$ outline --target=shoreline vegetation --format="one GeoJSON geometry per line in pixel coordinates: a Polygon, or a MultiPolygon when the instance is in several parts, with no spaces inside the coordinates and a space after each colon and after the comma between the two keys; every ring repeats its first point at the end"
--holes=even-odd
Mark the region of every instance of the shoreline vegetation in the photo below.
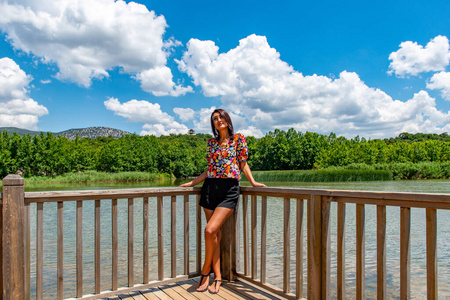
{"type": "MultiPolygon", "coordinates": [[[[430,162],[415,163],[374,164],[376,165],[357,164],[353,164],[343,167],[330,167],[326,169],[304,170],[285,170],[263,171],[252,171],[255,180],[263,182],[279,181],[296,182],[334,182],[367,181],[411,180],[436,179],[445,179],[450,178],[450,162],[442,163],[430,162]]],[[[186,178],[177,178],[171,174],[163,173],[137,172],[122,172],[112,173],[89,170],[84,172],[70,173],[54,176],[36,176],[25,178],[25,184],[82,183],[129,182],[152,181],[165,181],[186,178]]],[[[241,180],[247,181],[244,175],[241,180]]]]}
{"type": "MultiPolygon", "coordinates": [[[[32,136],[2,131],[0,135],[0,177],[4,177],[8,174],[21,174],[27,183],[49,182],[54,183],[115,182],[152,181],[170,178],[184,179],[198,176],[207,168],[206,155],[206,143],[212,136],[208,134],[174,134],[166,136],[141,136],[131,134],[116,138],[110,137],[82,138],[78,136],[73,140],[47,133],[32,136]]],[[[450,136],[446,133],[436,134],[410,133],[401,133],[398,137],[386,139],[368,139],[357,137],[350,139],[331,133],[327,135],[311,132],[304,133],[291,129],[286,131],[277,129],[260,138],[246,136],[249,152],[248,164],[259,182],[279,180],[315,182],[420,179],[450,179],[450,136]]]]}
{"type": "Polygon", "coordinates": [[[67,173],[51,177],[52,176],[35,176],[24,179],[26,184],[35,184],[74,183],[96,183],[103,182],[101,183],[110,182],[131,182],[148,181],[173,180],[176,178],[172,175],[164,173],[136,172],[124,172],[112,173],[89,170],[75,173],[67,173]]]}
{"type": "Polygon", "coordinates": [[[309,182],[334,182],[357,181],[378,181],[401,180],[445,179],[450,178],[450,162],[443,163],[431,162],[423,162],[415,164],[411,163],[375,164],[376,165],[357,164],[353,164],[343,167],[330,167],[326,169],[308,170],[292,170],[270,171],[252,171],[254,178],[258,181],[286,181],[309,182]]]}

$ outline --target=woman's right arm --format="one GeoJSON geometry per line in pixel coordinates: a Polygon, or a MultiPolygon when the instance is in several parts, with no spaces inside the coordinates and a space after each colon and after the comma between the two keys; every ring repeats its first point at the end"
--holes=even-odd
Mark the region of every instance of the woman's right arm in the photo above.
{"type": "Polygon", "coordinates": [[[206,169],[203,173],[193,180],[189,182],[185,183],[179,186],[182,187],[192,187],[198,184],[199,183],[203,182],[207,177],[207,171],[206,169]]]}

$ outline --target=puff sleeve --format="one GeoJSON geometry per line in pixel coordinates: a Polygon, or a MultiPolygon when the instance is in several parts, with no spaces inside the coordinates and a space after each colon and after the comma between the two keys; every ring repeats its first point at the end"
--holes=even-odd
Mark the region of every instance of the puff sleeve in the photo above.
{"type": "Polygon", "coordinates": [[[237,140],[237,144],[236,148],[237,154],[237,158],[239,162],[246,161],[248,160],[248,150],[247,143],[245,138],[242,134],[238,134],[239,136],[237,140]]]}

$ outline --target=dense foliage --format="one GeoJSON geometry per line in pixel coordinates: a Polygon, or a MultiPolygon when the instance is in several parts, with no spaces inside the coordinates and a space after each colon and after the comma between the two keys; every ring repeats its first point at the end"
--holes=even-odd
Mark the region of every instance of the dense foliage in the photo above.
{"type": "MultiPolygon", "coordinates": [[[[207,134],[186,135],[154,136],[127,135],[117,139],[101,137],[95,139],[81,138],[70,140],[62,136],[56,136],[50,133],[33,136],[27,135],[10,134],[5,131],[0,134],[0,176],[20,172],[24,177],[37,176],[55,176],[60,174],[90,170],[105,172],[123,172],[138,171],[173,174],[177,178],[200,175],[206,168],[206,142],[212,136],[207,134]]],[[[261,138],[247,137],[249,149],[249,164],[253,170],[304,170],[332,168],[349,169],[387,170],[394,174],[394,178],[448,178],[450,173],[450,142],[447,134],[414,134],[402,133],[397,138],[368,140],[358,137],[351,139],[337,136],[333,133],[326,135],[310,132],[302,133],[290,128],[288,131],[277,130],[270,132],[261,138]]]]}
{"type": "Polygon", "coordinates": [[[20,172],[24,177],[37,176],[54,176],[66,173],[92,170],[110,172],[141,171],[159,173],[157,172],[172,174],[178,177],[185,177],[201,173],[206,169],[205,150],[207,140],[212,136],[203,134],[192,135],[177,135],[157,137],[151,136],[128,135],[117,139],[101,137],[95,139],[81,138],[70,140],[61,135],[57,137],[50,133],[37,135],[32,137],[30,135],[20,136],[16,134],[11,135],[4,131],[0,136],[0,176],[20,172]]]}

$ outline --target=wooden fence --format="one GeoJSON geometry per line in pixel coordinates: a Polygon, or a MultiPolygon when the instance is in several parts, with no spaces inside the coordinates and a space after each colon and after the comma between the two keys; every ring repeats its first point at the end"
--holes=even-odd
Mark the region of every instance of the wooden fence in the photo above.
{"type": "MultiPolygon", "coordinates": [[[[57,299],[63,299],[64,287],[64,257],[63,219],[64,203],[76,201],[76,292],[72,297],[87,299],[97,299],[183,280],[200,274],[202,259],[202,220],[200,207],[196,209],[196,270],[189,270],[189,234],[190,230],[189,209],[190,194],[198,201],[200,188],[160,188],[84,191],[44,192],[24,192],[23,179],[16,175],[8,175],[3,181],[3,191],[0,203],[0,237],[2,277],[0,275],[1,299],[29,299],[31,289],[30,250],[30,203],[36,203],[36,273],[35,283],[36,299],[43,299],[43,248],[43,203],[57,202],[57,299]],[[83,202],[95,201],[94,211],[95,251],[94,268],[95,276],[95,290],[93,294],[83,295],[83,202]],[[100,224],[101,200],[111,200],[112,263],[112,281],[109,287],[101,286],[100,261],[100,224]],[[127,287],[118,287],[118,199],[128,199],[127,222],[128,246],[127,265],[127,287]],[[148,213],[149,201],[156,201],[158,274],[157,280],[149,281],[149,264],[148,213]],[[144,278],[135,278],[134,260],[134,205],[137,198],[142,199],[143,225],[142,273],[144,278]],[[170,254],[170,276],[164,273],[165,254],[163,247],[163,207],[164,199],[170,199],[170,254]],[[184,266],[182,274],[177,274],[177,243],[181,239],[176,235],[177,214],[176,210],[177,196],[182,197],[184,202],[183,219],[183,258],[184,266]]],[[[437,227],[436,210],[441,209],[450,209],[450,194],[429,194],[374,192],[242,187],[242,210],[237,210],[222,227],[221,259],[223,278],[228,279],[242,278],[288,299],[300,299],[307,295],[307,299],[330,299],[330,204],[337,201],[337,299],[345,299],[345,233],[346,203],[356,203],[356,299],[365,298],[365,205],[377,205],[377,299],[386,299],[386,206],[400,207],[400,299],[408,299],[410,291],[410,241],[411,207],[426,208],[427,295],[429,299],[437,299],[437,266],[436,237],[437,227]],[[281,255],[283,260],[283,288],[278,288],[267,282],[267,255],[266,251],[267,219],[267,198],[280,198],[284,203],[283,216],[283,250],[281,255]],[[296,199],[295,261],[291,261],[291,199],[296,199]],[[260,250],[258,262],[257,198],[261,202],[260,250]],[[303,235],[305,223],[307,238],[307,269],[303,271],[303,235]],[[291,265],[295,265],[295,287],[291,290],[291,265]],[[307,291],[303,290],[303,277],[307,277],[307,291]],[[242,233],[243,253],[239,253],[242,233]],[[238,269],[243,256],[243,270],[238,269]],[[304,202],[307,207],[305,217],[304,202]]]]}

